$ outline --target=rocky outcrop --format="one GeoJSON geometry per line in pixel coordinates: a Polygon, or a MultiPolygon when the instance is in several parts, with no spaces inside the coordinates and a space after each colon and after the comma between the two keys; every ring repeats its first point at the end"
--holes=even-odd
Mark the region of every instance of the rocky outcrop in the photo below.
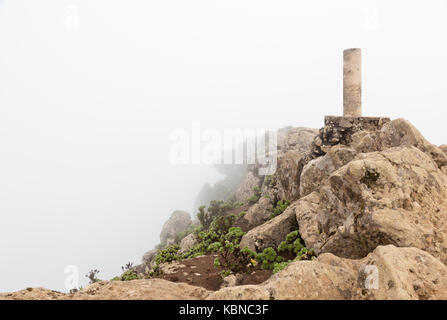
{"type": "Polygon", "coordinates": [[[210,293],[208,290],[183,283],[176,283],[160,279],[152,279],[148,280],[116,281],[101,281],[93,284],[84,289],[72,294],[66,294],[50,290],[39,288],[34,289],[30,288],[17,292],[12,293],[0,294],[0,300],[15,300],[17,299],[30,300],[127,300],[194,300],[205,299],[210,293]]]}
{"type": "Polygon", "coordinates": [[[348,147],[343,145],[336,145],[328,150],[328,152],[323,156],[312,160],[305,165],[302,171],[300,179],[300,197],[303,197],[320,188],[322,182],[326,180],[332,172],[354,159],[357,153],[354,149],[348,147]]]}
{"type": "Polygon", "coordinates": [[[318,132],[317,130],[305,128],[295,128],[288,131],[283,142],[278,142],[278,152],[276,176],[278,198],[284,200],[294,200],[299,197],[300,177],[304,166],[311,158],[310,154],[313,146],[313,142],[318,132]]]}
{"type": "Polygon", "coordinates": [[[184,253],[188,251],[193,248],[196,243],[197,245],[197,238],[195,234],[193,233],[191,233],[181,240],[180,245],[180,252],[184,253]]]}
{"type": "Polygon", "coordinates": [[[160,238],[161,244],[169,244],[174,242],[179,233],[185,231],[192,223],[191,218],[189,213],[184,211],[174,211],[171,215],[169,219],[164,223],[162,230],[160,234],[160,238]]]}
{"type": "Polygon", "coordinates": [[[441,149],[427,141],[419,131],[407,120],[400,118],[387,123],[380,131],[359,131],[352,136],[352,141],[350,145],[358,152],[363,152],[364,153],[376,151],[382,151],[390,148],[399,146],[404,147],[414,146],[426,154],[433,159],[439,168],[441,168],[447,165],[447,156],[441,149]]]}
{"type": "Polygon", "coordinates": [[[377,248],[365,258],[360,260],[343,259],[330,254],[324,254],[315,260],[294,262],[262,284],[258,285],[249,285],[224,288],[211,294],[207,299],[228,300],[232,299],[247,300],[270,300],[289,299],[293,300],[314,299],[348,300],[353,299],[445,299],[447,292],[447,267],[429,254],[416,248],[399,248],[389,245],[377,248]]]}
{"type": "Polygon", "coordinates": [[[246,246],[252,250],[259,252],[268,247],[275,247],[285,240],[287,234],[294,230],[297,230],[298,226],[296,221],[294,208],[293,206],[286,209],[283,213],[263,224],[250,230],[242,237],[240,245],[242,248],[246,246]]]}
{"type": "Polygon", "coordinates": [[[447,178],[431,158],[415,147],[397,147],[381,152],[360,154],[351,162],[332,173],[319,190],[319,205],[309,212],[297,210],[296,213],[301,235],[307,246],[314,248],[318,252],[331,252],[341,257],[360,258],[365,256],[379,245],[390,244],[404,247],[411,246],[426,250],[443,261],[447,261],[447,178]]]}
{"type": "Polygon", "coordinates": [[[243,180],[238,188],[235,193],[235,200],[237,201],[241,201],[245,202],[246,201],[251,197],[252,197],[254,193],[254,189],[259,188],[261,185],[261,180],[254,172],[250,171],[249,171],[243,180]]]}
{"type": "Polygon", "coordinates": [[[353,295],[354,299],[395,300],[405,300],[410,299],[414,300],[441,299],[447,299],[447,267],[437,259],[426,252],[415,248],[398,248],[391,245],[376,248],[373,254],[369,255],[359,263],[357,278],[357,287],[353,295]],[[367,286],[370,290],[365,290],[367,286]]]}
{"type": "Polygon", "coordinates": [[[32,288],[30,287],[16,292],[6,293],[0,293],[0,300],[61,300],[66,299],[67,295],[63,293],[53,290],[42,288],[32,288]]]}
{"type": "MultiPolygon", "coordinates": [[[[221,282],[219,272],[213,269],[216,282],[204,286],[215,293],[182,282],[203,286],[203,275],[209,275],[215,256],[208,255],[160,265],[161,277],[174,282],[158,279],[129,281],[99,282],[75,294],[66,294],[39,288],[0,295],[1,299],[257,299],[447,299],[447,146],[433,146],[405,119],[327,117],[325,126],[317,136],[317,130],[302,128],[287,128],[278,132],[277,174],[265,177],[256,175],[257,166],[222,167],[228,177],[208,190],[204,198],[213,194],[212,201],[222,196],[250,203],[237,207],[237,224],[246,232],[239,245],[259,252],[268,247],[277,247],[290,232],[297,230],[306,247],[312,250],[319,256],[313,260],[293,262],[280,272],[270,277],[271,270],[256,282],[238,280],[238,275],[231,275],[221,282]],[[271,220],[272,211],[279,200],[291,200],[289,208],[271,220]],[[240,285],[250,283],[258,283],[268,280],[258,285],[240,285]]],[[[164,225],[160,237],[163,245],[180,241],[179,234],[194,225],[188,213],[176,210],[164,225]]],[[[134,268],[139,275],[147,275],[157,250],[151,250],[144,255],[143,264],[134,268]]],[[[186,252],[198,242],[195,235],[191,234],[180,240],[181,251],[186,252]]],[[[211,208],[216,215],[229,214],[228,203],[215,202],[211,208]]]]}
{"type": "Polygon", "coordinates": [[[269,197],[264,197],[262,196],[257,203],[253,204],[247,211],[244,217],[248,224],[248,228],[251,229],[264,223],[269,220],[269,218],[272,212],[273,206],[273,199],[269,197]]]}
{"type": "Polygon", "coordinates": [[[143,264],[148,265],[152,262],[156,255],[158,250],[157,249],[153,249],[147,252],[143,255],[142,260],[143,264]]]}

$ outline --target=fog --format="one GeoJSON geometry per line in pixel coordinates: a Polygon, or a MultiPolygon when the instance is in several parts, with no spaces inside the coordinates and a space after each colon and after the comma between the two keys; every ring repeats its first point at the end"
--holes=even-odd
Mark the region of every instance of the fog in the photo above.
{"type": "Polygon", "coordinates": [[[170,133],[177,129],[191,130],[192,122],[199,122],[203,129],[260,128],[276,129],[287,126],[322,127],[324,115],[342,113],[342,52],[343,48],[360,47],[363,51],[363,111],[365,115],[408,118],[433,144],[447,143],[445,127],[447,96],[447,45],[445,40],[447,28],[447,1],[382,1],[210,0],[114,0],[0,0],[0,292],[40,286],[64,291],[65,265],[78,265],[82,284],[86,284],[85,274],[92,268],[100,269],[99,278],[109,279],[121,272],[121,266],[130,261],[139,264],[142,254],[157,245],[161,227],[172,211],[179,209],[191,212],[195,198],[205,182],[213,183],[221,177],[211,165],[174,165],[169,161],[170,133]]]}

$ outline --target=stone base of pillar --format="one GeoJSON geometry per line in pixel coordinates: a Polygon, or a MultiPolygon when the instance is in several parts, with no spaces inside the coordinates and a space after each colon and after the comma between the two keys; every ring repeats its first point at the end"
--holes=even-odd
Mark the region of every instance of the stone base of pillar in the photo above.
{"type": "Polygon", "coordinates": [[[332,116],[325,116],[324,127],[320,129],[319,142],[320,146],[330,146],[338,144],[348,144],[352,141],[351,136],[358,131],[373,131],[380,130],[383,126],[391,121],[390,118],[384,117],[354,117],[332,116]]]}

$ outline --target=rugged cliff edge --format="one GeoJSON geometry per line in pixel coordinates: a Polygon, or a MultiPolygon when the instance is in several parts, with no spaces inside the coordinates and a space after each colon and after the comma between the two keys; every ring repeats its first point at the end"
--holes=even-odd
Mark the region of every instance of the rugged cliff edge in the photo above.
{"type": "MultiPolygon", "coordinates": [[[[192,221],[188,213],[177,211],[166,223],[161,233],[161,244],[144,255],[142,264],[128,270],[134,277],[121,276],[113,281],[101,281],[72,294],[65,294],[40,288],[30,288],[17,292],[0,294],[0,299],[447,299],[447,158],[444,146],[438,147],[428,142],[414,126],[404,119],[388,121],[366,119],[367,125],[346,119],[342,123],[330,118],[323,129],[291,128],[279,131],[277,172],[271,176],[258,176],[256,166],[237,169],[238,183],[227,183],[221,201],[202,203],[197,220],[192,221]]],[[[198,201],[209,201],[209,196],[203,190],[198,201]]]]}

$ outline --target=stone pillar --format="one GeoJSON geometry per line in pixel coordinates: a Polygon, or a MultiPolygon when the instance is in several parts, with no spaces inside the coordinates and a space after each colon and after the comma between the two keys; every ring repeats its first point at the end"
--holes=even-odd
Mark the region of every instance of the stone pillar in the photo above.
{"type": "Polygon", "coordinates": [[[357,48],[353,48],[351,49],[347,49],[343,51],[343,58],[344,62],[343,67],[343,117],[362,117],[361,106],[361,49],[357,48]]]}

